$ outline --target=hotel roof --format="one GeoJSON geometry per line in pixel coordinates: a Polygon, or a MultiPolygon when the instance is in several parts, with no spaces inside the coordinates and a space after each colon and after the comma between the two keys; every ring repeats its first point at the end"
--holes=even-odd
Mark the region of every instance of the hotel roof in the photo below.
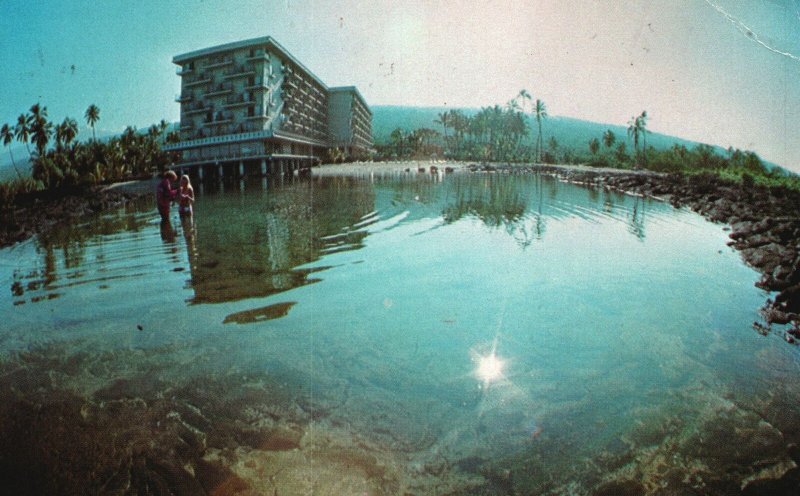
{"type": "Polygon", "coordinates": [[[350,92],[354,94],[361,102],[364,106],[371,116],[372,112],[365,100],[358,90],[355,86],[341,86],[339,87],[328,88],[328,91],[332,93],[335,92],[350,92]]]}
{"type": "Polygon", "coordinates": [[[281,56],[289,60],[314,79],[319,84],[328,91],[329,87],[323,82],[312,72],[307,68],[281,45],[270,36],[261,37],[224,44],[197,50],[174,56],[172,60],[174,64],[181,65],[186,62],[202,57],[219,53],[227,52],[242,48],[266,46],[272,49],[281,56]]]}

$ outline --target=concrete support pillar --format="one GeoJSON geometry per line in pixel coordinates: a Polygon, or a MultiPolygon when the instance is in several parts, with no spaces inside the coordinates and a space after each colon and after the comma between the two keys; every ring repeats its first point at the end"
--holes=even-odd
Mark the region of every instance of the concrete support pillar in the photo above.
{"type": "Polygon", "coordinates": [[[198,165],[197,167],[198,173],[198,177],[200,182],[204,181],[203,180],[204,174],[204,169],[203,165],[198,165]]]}
{"type": "Polygon", "coordinates": [[[240,160],[239,165],[239,176],[240,178],[244,177],[244,165],[243,161],[240,160]]]}
{"type": "Polygon", "coordinates": [[[265,159],[262,159],[261,162],[260,167],[261,165],[261,174],[262,176],[266,176],[267,174],[267,163],[265,159]]]}
{"type": "Polygon", "coordinates": [[[224,172],[223,165],[219,165],[218,168],[218,172],[219,178],[221,181],[224,177],[224,172]]]}

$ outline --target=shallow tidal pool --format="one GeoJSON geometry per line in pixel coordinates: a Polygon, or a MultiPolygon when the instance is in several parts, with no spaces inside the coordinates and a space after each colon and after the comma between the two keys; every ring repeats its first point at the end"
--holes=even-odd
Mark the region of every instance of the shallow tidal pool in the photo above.
{"type": "Polygon", "coordinates": [[[567,184],[542,175],[465,174],[407,174],[317,178],[264,185],[259,181],[199,189],[194,219],[161,225],[152,201],[143,201],[0,251],[0,278],[5,296],[0,299],[0,421],[0,485],[33,494],[40,491],[103,493],[168,489],[174,493],[275,494],[600,494],[733,494],[794,473],[800,432],[800,355],[776,335],[761,336],[750,328],[768,294],[752,286],[758,277],[727,244],[725,227],[661,202],[567,184]]]}

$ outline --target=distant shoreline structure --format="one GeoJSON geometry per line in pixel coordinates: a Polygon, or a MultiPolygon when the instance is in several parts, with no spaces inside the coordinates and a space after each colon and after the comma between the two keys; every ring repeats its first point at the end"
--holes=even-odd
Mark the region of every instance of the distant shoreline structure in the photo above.
{"type": "Polygon", "coordinates": [[[165,146],[164,150],[180,152],[181,160],[178,166],[186,172],[195,172],[200,179],[209,174],[223,175],[225,167],[234,169],[240,177],[249,174],[287,173],[319,163],[333,151],[352,159],[367,158],[372,150],[372,111],[355,86],[329,87],[274,39],[266,36],[201,49],[175,56],[172,61],[178,66],[176,73],[181,77],[181,92],[175,99],[181,104],[180,142],[165,146]]]}

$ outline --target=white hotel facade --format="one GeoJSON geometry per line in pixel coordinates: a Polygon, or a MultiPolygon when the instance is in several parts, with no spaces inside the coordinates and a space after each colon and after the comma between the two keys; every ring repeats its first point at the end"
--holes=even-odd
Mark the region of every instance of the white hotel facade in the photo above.
{"type": "Polygon", "coordinates": [[[351,158],[367,158],[372,149],[371,112],[360,92],[353,86],[330,88],[272,38],[268,36],[203,49],[175,56],[173,61],[181,78],[181,93],[176,98],[181,107],[180,130],[181,142],[163,147],[167,150],[180,152],[181,160],[178,166],[185,170],[195,170],[202,180],[204,173],[222,176],[225,169],[233,168],[240,176],[247,174],[287,173],[319,163],[332,148],[340,148],[351,158]]]}

